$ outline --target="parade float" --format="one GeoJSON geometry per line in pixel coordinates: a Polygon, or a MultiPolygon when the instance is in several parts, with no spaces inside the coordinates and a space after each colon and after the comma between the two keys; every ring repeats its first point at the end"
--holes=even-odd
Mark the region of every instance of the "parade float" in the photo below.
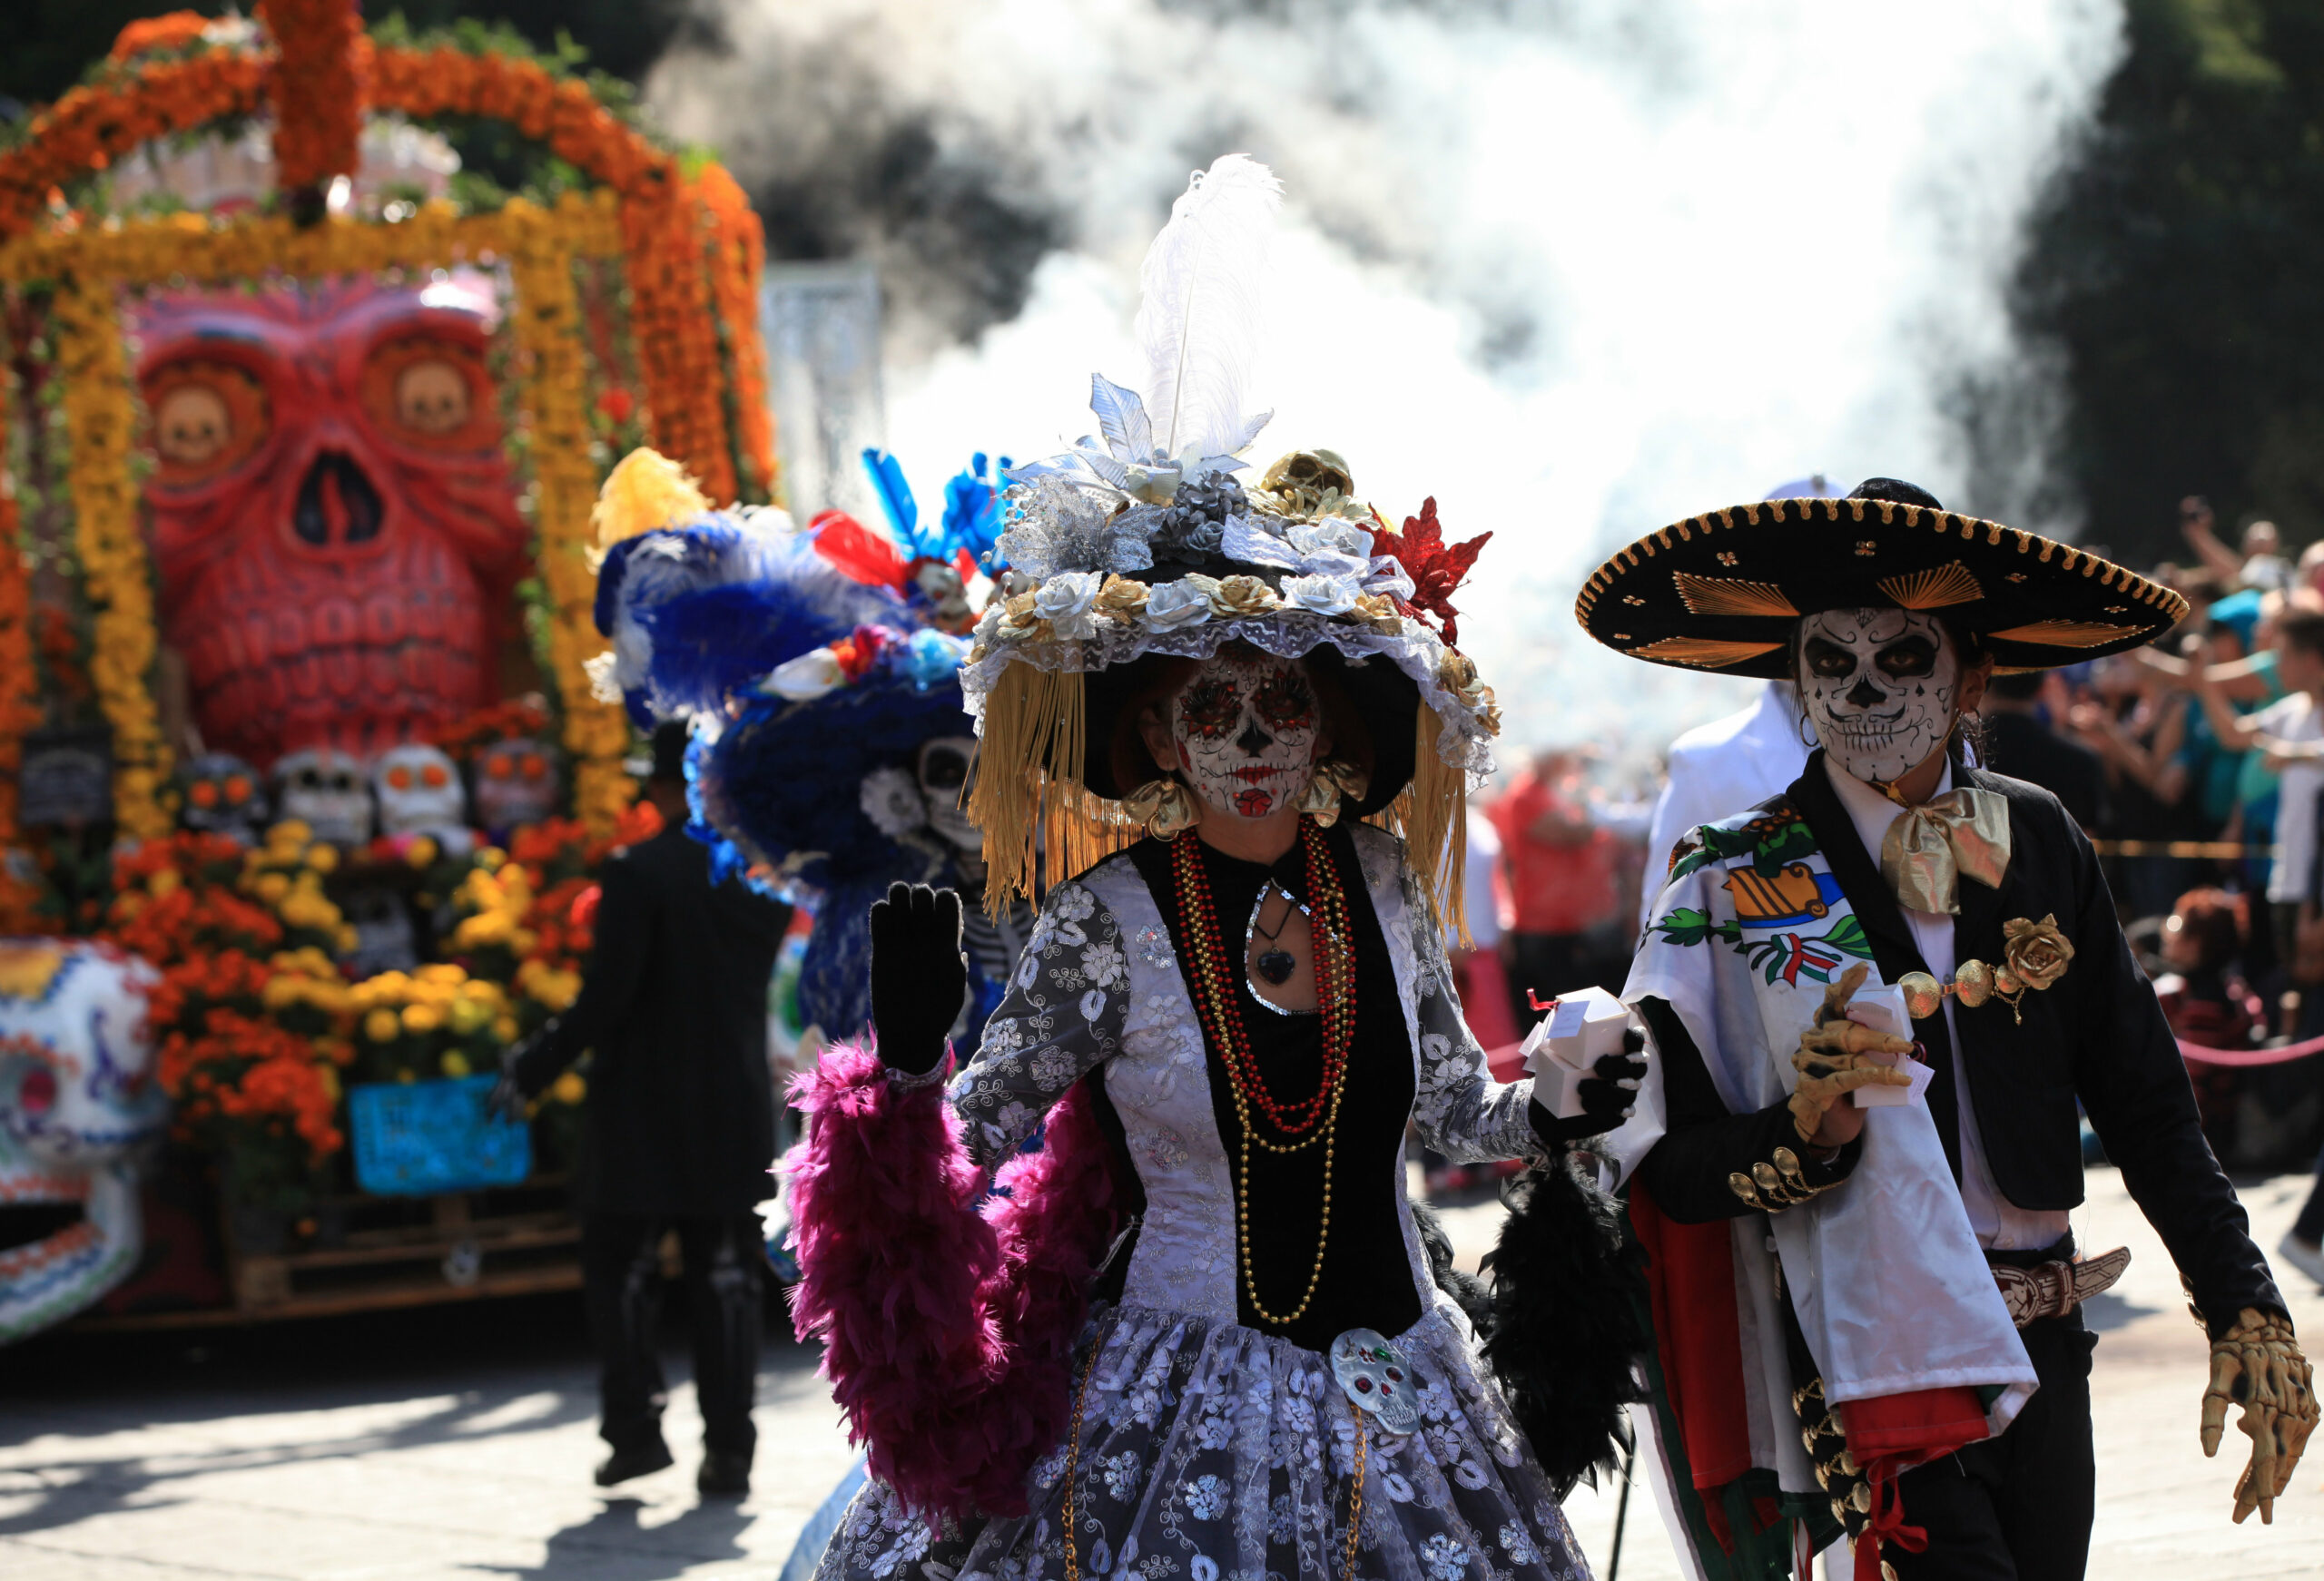
{"type": "Polygon", "coordinates": [[[417,37],[393,20],[368,30],[350,0],[264,0],[251,19],[175,15],[133,24],[88,78],[0,146],[0,1343],[69,1316],[112,1323],[238,1321],[576,1285],[576,1232],[562,1193],[586,1076],[567,1076],[517,1136],[446,1138],[445,1097],[488,1082],[503,1050],[571,1000],[587,948],[594,866],[654,825],[625,766],[637,742],[621,706],[592,695],[595,506],[615,459],[651,444],[719,502],[768,503],[778,490],[754,299],[763,252],[758,221],[721,166],[657,143],[614,86],[481,28],[417,37]]]}

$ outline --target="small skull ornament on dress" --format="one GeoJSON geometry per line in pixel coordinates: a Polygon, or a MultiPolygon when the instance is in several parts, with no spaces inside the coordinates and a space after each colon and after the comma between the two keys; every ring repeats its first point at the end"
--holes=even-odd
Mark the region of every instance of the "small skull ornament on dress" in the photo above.
{"type": "Polygon", "coordinates": [[[1850,775],[1866,783],[1889,784],[1904,777],[1942,747],[1954,723],[1961,672],[1960,654],[1940,622],[1932,615],[1892,607],[1827,610],[1807,617],[1802,625],[1798,671],[1803,709],[1831,757],[1850,775]]]}
{"type": "Polygon", "coordinates": [[[1312,778],[1320,740],[1321,712],[1315,691],[1299,661],[1262,653],[1246,656],[1223,653],[1209,659],[1177,696],[1172,712],[1172,730],[1178,766],[1194,793],[1220,811],[1247,819],[1262,819],[1298,801],[1312,778]]]}

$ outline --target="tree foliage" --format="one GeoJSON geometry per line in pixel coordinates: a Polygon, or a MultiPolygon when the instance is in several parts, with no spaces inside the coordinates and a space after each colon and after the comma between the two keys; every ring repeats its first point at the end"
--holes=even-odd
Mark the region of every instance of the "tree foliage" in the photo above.
{"type": "Polygon", "coordinates": [[[2324,535],[2324,294],[2315,283],[2324,251],[2324,7],[2312,0],[2127,0],[2128,54],[2105,89],[2095,123],[2035,214],[2013,304],[2022,329],[2063,350],[2070,398],[2059,462],[2087,511],[2086,535],[2134,559],[2167,557],[2177,546],[2174,503],[2188,492],[2210,495],[2226,528],[2266,516],[2296,541],[2324,535]]]}
{"type": "MultiPolygon", "coordinates": [[[[596,69],[635,83],[669,44],[684,17],[681,0],[374,0],[363,5],[366,18],[375,23],[398,11],[415,33],[452,26],[467,18],[507,25],[542,52],[559,52],[568,37],[596,69]]],[[[104,57],[123,27],[133,20],[182,9],[216,15],[227,8],[222,0],[6,0],[0,4],[0,94],[28,107],[50,103],[81,80],[88,66],[104,57]]],[[[253,5],[247,0],[240,7],[246,15],[253,5]]]]}

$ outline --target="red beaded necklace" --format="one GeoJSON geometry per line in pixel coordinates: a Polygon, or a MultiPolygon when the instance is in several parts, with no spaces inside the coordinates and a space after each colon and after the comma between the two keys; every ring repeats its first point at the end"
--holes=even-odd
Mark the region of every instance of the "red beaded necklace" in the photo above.
{"type": "Polygon", "coordinates": [[[1282,1104],[1269,1091],[1258,1066],[1239,1003],[1234,997],[1234,963],[1194,839],[1172,841],[1175,899],[1194,966],[1190,977],[1191,997],[1206,1039],[1221,1053],[1239,1124],[1236,1193],[1237,1233],[1244,1287],[1259,1319],[1282,1328],[1303,1317],[1317,1290],[1327,1248],[1336,1124],[1355,1022],[1356,993],[1354,933],[1346,898],[1319,826],[1305,816],[1299,822],[1312,906],[1310,916],[1324,1047],[1323,1074],[1315,1095],[1298,1103],[1282,1104]],[[1324,1150],[1318,1244],[1303,1296],[1288,1313],[1272,1313],[1259,1299],[1252,1261],[1249,1219],[1249,1158],[1253,1144],[1277,1154],[1297,1153],[1321,1141],[1324,1150]],[[1255,1105],[1279,1134],[1298,1139],[1281,1143],[1256,1134],[1255,1105]]]}
{"type": "Polygon", "coordinates": [[[1346,899],[1320,829],[1311,818],[1301,818],[1300,830],[1309,892],[1313,899],[1311,919],[1324,1047],[1324,1065],[1317,1091],[1292,1104],[1278,1100],[1268,1088],[1257,1063],[1234,988],[1236,967],[1226,930],[1222,928],[1196,840],[1174,840],[1173,863],[1180,917],[1196,958],[1194,1003],[1204,1031],[1221,1053],[1237,1097],[1256,1106],[1281,1135],[1296,1138],[1312,1130],[1331,1107],[1345,1067],[1354,1025],[1355,976],[1346,899]]]}

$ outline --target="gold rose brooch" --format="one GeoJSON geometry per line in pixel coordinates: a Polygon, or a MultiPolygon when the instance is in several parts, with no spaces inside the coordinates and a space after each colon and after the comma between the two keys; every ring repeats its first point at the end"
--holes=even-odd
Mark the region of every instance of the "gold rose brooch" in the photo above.
{"type": "Polygon", "coordinates": [[[1964,1007],[1974,1008],[1996,997],[2010,1007],[2019,1025],[2023,1025],[2022,1000],[2028,990],[2046,990],[2064,975],[2075,951],[2051,913],[2037,923],[2022,918],[2004,921],[2004,962],[1997,967],[1974,959],[1961,962],[1949,982],[1941,983],[1927,972],[1907,973],[1898,981],[1913,1019],[1924,1019],[1937,1014],[1946,995],[1955,996],[1964,1007]]]}

